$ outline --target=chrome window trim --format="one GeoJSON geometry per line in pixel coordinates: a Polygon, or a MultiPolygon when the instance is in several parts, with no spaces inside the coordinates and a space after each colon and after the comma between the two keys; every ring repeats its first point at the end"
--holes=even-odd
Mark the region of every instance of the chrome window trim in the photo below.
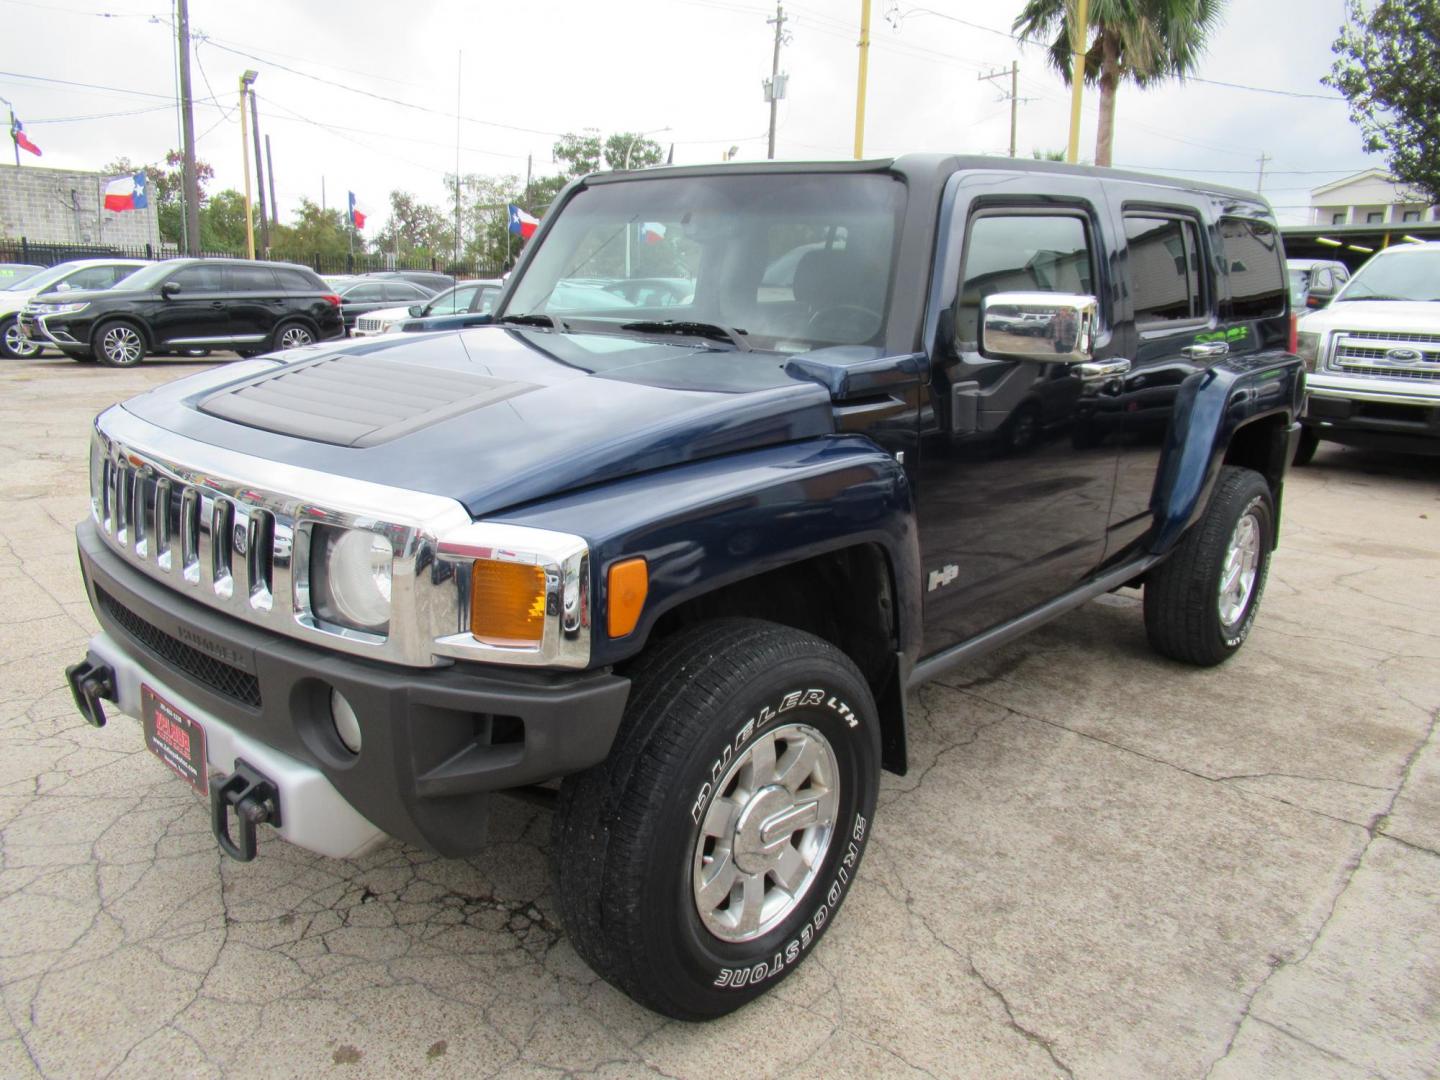
{"type": "Polygon", "coordinates": [[[499,523],[474,522],[461,504],[451,498],[364,481],[264,459],[184,438],[139,418],[117,404],[96,417],[91,452],[91,513],[104,542],[132,566],[193,600],[260,627],[336,651],[414,667],[438,666],[459,659],[523,666],[585,668],[590,660],[590,592],[588,546],[581,537],[499,523]],[[309,607],[310,528],[316,523],[381,531],[394,547],[390,633],[384,637],[316,621],[309,607]],[[547,575],[546,630],[539,648],[512,648],[481,644],[468,633],[469,566],[480,550],[498,549],[519,560],[544,565],[547,575]],[[162,515],[157,508],[176,500],[180,509],[162,515]],[[257,557],[256,543],[263,538],[268,547],[265,558],[257,557]],[[225,537],[216,537],[216,521],[225,522],[225,537]]]}

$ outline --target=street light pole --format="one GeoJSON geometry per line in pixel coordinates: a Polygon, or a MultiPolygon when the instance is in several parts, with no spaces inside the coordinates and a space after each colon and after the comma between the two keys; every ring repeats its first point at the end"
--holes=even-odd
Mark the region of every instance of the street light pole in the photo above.
{"type": "Polygon", "coordinates": [[[1067,161],[1072,164],[1078,163],[1082,103],[1085,72],[1085,54],[1088,43],[1088,0],[1078,0],[1076,22],[1071,28],[1072,70],[1072,96],[1067,161]]]}
{"type": "Polygon", "coordinates": [[[854,157],[857,161],[863,157],[863,150],[868,72],[868,54],[870,46],[870,26],[871,4],[870,0],[861,0],[861,22],[860,39],[858,43],[859,58],[854,146],[854,157]]]}
{"type": "Polygon", "coordinates": [[[248,69],[239,79],[239,108],[241,127],[242,157],[242,173],[244,177],[244,202],[246,233],[246,246],[247,258],[253,260],[255,255],[254,230],[252,216],[252,195],[249,156],[249,138],[247,126],[247,90],[259,73],[248,69]]]}
{"type": "Polygon", "coordinates": [[[261,142],[258,121],[257,96],[251,85],[249,93],[251,120],[251,133],[253,141],[258,187],[258,200],[262,238],[260,250],[268,257],[270,245],[266,203],[264,159],[261,152],[261,142]]]}

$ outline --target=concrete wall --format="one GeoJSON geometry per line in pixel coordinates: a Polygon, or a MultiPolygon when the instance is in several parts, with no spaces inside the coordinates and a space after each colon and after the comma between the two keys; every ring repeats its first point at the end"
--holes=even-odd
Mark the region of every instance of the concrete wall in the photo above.
{"type": "Polygon", "coordinates": [[[100,246],[142,247],[146,244],[159,245],[158,220],[153,191],[148,209],[118,212],[101,209],[106,178],[103,174],[7,164],[0,166],[0,238],[17,239],[24,237],[31,242],[89,244],[100,246]]]}

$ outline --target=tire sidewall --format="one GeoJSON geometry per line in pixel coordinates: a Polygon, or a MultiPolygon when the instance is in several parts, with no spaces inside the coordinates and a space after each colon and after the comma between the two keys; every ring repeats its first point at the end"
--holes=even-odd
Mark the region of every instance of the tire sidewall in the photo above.
{"type": "Polygon", "coordinates": [[[270,352],[287,351],[282,339],[286,332],[293,329],[302,329],[309,335],[311,340],[307,344],[313,344],[319,339],[314,331],[302,321],[297,319],[288,319],[277,326],[273,333],[270,352]]]}
{"type": "Polygon", "coordinates": [[[1217,597],[1219,581],[1230,539],[1236,526],[1245,515],[1254,511],[1261,531],[1260,559],[1253,588],[1240,618],[1228,627],[1220,618],[1217,599],[1213,614],[1216,631],[1223,648],[1232,653],[1242,646],[1253,628],[1266,583],[1274,540],[1274,517],[1273,506],[1267,490],[1261,489],[1242,494],[1238,512],[1230,519],[1217,555],[1212,579],[1217,597]]]}
{"type": "Polygon", "coordinates": [[[665,800],[660,823],[653,824],[650,841],[656,882],[639,900],[654,977],[665,997],[698,1017],[728,1012],[773,987],[808,955],[830,925],[853,884],[868,839],[877,795],[880,748],[878,724],[867,688],[837,664],[790,661],[761,676],[727,704],[725,722],[714,724],[691,750],[678,774],[682,779],[665,800]],[[835,753],[841,789],[834,830],[822,866],[794,911],[772,930],[748,943],[729,943],[714,937],[702,923],[693,898],[692,870],[694,850],[706,812],[729,765],[759,734],[789,723],[806,724],[824,736],[835,753]]]}

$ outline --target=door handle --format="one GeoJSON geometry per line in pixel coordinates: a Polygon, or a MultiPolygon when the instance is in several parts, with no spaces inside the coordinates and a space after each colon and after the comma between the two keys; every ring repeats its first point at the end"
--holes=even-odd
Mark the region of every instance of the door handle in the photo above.
{"type": "Polygon", "coordinates": [[[1084,380],[1100,380],[1124,375],[1131,370],[1131,362],[1127,359],[1121,358],[1112,360],[1084,362],[1077,365],[1079,375],[1084,380]]]}
{"type": "Polygon", "coordinates": [[[218,301],[212,301],[211,306],[212,308],[219,309],[223,308],[226,306],[224,302],[218,301]]]}
{"type": "Polygon", "coordinates": [[[1194,344],[1183,347],[1180,351],[1182,355],[1188,359],[1197,360],[1214,359],[1228,355],[1230,348],[1228,342],[1211,342],[1202,344],[1194,344]]]}

